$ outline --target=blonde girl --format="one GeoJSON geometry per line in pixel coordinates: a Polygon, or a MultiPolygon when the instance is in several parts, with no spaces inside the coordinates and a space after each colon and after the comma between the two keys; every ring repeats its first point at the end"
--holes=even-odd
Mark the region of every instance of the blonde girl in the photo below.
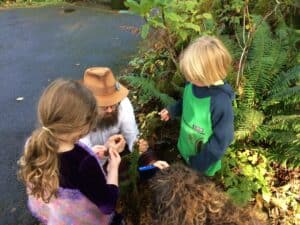
{"type": "Polygon", "coordinates": [[[109,224],[113,220],[113,216],[118,195],[118,169],[120,161],[120,157],[118,153],[119,148],[123,148],[125,144],[121,143],[116,144],[113,140],[109,140],[109,163],[107,169],[107,173],[104,172],[97,159],[90,149],[76,142],[95,127],[97,114],[97,104],[91,92],[76,81],[66,80],[59,79],[51,83],[45,90],[40,98],[37,110],[39,125],[32,133],[25,146],[24,152],[19,161],[19,178],[23,181],[27,188],[28,196],[28,205],[33,215],[37,217],[43,224],[62,224],[82,225],[85,224],[109,224]]]}

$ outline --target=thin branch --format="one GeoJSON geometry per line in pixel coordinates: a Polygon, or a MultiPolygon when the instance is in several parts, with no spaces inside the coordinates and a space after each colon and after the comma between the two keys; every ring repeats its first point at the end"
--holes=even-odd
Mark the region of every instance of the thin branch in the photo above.
{"type": "Polygon", "coordinates": [[[246,24],[245,20],[246,22],[246,8],[248,8],[248,4],[246,3],[244,4],[246,4],[243,11],[244,11],[243,16],[243,36],[242,34],[243,39],[243,43],[245,46],[245,33],[246,27],[245,22],[246,24]]]}
{"type": "Polygon", "coordinates": [[[172,43],[171,35],[168,27],[166,21],[163,7],[161,7],[161,12],[163,23],[164,24],[166,28],[167,37],[166,46],[167,44],[167,49],[173,62],[176,67],[177,67],[178,64],[176,59],[175,58],[176,54],[175,54],[173,49],[171,45],[172,43]]]}
{"type": "MultiPolygon", "coordinates": [[[[250,47],[255,34],[259,27],[260,26],[261,26],[263,22],[267,20],[267,18],[271,16],[273,13],[277,11],[277,9],[281,3],[277,0],[276,0],[276,4],[273,10],[266,14],[257,24],[257,25],[254,24],[253,28],[249,30],[247,37],[247,40],[244,47],[239,61],[238,72],[236,82],[236,87],[238,88],[240,84],[241,77],[243,76],[245,64],[246,62],[248,51],[250,47]]],[[[245,16],[249,17],[248,2],[247,0],[244,11],[244,19],[245,17],[245,16]]],[[[243,23],[243,32],[245,28],[245,23],[243,23]]]]}
{"type": "Polygon", "coordinates": [[[242,46],[239,38],[236,31],[235,32],[235,36],[237,40],[238,44],[241,49],[243,49],[243,46],[242,46]]]}

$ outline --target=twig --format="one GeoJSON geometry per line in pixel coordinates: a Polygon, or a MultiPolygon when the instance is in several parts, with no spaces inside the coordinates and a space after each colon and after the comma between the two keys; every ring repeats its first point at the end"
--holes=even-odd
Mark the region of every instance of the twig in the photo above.
{"type": "Polygon", "coordinates": [[[242,34],[243,39],[243,43],[245,46],[245,33],[246,27],[245,23],[246,17],[246,8],[248,8],[248,3],[244,3],[246,4],[243,11],[244,11],[243,15],[244,13],[243,18],[243,36],[242,34]]]}
{"type": "Polygon", "coordinates": [[[170,56],[175,66],[177,67],[177,61],[174,56],[176,55],[173,50],[171,45],[170,47],[170,45],[172,42],[171,37],[171,33],[170,35],[169,29],[166,22],[164,11],[163,7],[161,7],[161,10],[163,23],[165,26],[166,27],[167,39],[166,43],[167,49],[170,54],[170,56]]]}
{"type": "MultiPolygon", "coordinates": [[[[239,68],[236,81],[236,85],[237,89],[239,87],[241,78],[243,75],[245,64],[247,57],[248,51],[250,47],[255,34],[259,27],[263,22],[267,20],[267,18],[273,14],[277,9],[281,3],[277,0],[276,0],[276,4],[273,10],[266,14],[257,24],[257,25],[254,24],[253,28],[249,30],[247,37],[247,40],[243,48],[243,50],[239,61],[239,65],[238,68],[239,68]]],[[[247,0],[244,10],[244,19],[246,15],[246,13],[249,18],[248,2],[247,0]]],[[[244,38],[245,22],[243,22],[243,40],[244,38]]]]}

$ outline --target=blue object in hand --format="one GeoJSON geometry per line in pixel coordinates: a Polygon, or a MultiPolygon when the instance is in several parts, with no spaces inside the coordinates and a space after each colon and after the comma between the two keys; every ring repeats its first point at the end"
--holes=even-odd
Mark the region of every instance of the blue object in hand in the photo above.
{"type": "Polygon", "coordinates": [[[138,170],[142,172],[143,171],[152,170],[153,169],[157,169],[157,167],[155,167],[152,163],[151,165],[143,166],[144,167],[139,167],[138,170]]]}

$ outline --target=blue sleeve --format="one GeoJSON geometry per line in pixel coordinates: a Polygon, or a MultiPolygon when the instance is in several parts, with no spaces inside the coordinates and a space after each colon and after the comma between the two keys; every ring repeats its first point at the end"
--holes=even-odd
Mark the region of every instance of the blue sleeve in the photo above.
{"type": "MultiPolygon", "coordinates": [[[[181,99],[179,100],[173,105],[167,107],[168,113],[169,111],[170,119],[173,119],[171,120],[175,119],[177,117],[181,117],[182,113],[183,104],[183,100],[181,99]]],[[[185,88],[189,83],[191,82],[186,82],[185,84],[185,88]]]]}
{"type": "Polygon", "coordinates": [[[221,159],[225,152],[227,148],[231,143],[233,139],[234,133],[234,125],[233,121],[234,119],[232,105],[232,101],[227,94],[220,94],[211,98],[211,104],[212,126],[213,132],[207,143],[204,144],[198,154],[189,158],[190,163],[193,168],[201,172],[205,171],[214,163],[221,159]]]}
{"type": "Polygon", "coordinates": [[[80,178],[79,177],[80,184],[79,182],[80,191],[91,201],[105,214],[110,214],[115,211],[115,209],[119,193],[119,189],[116,185],[108,184],[106,183],[106,179],[96,159],[92,156],[88,156],[82,163],[79,170],[80,178]]]}
{"type": "Polygon", "coordinates": [[[173,105],[167,107],[167,109],[169,113],[171,119],[175,119],[176,117],[180,117],[182,114],[182,100],[183,99],[179,100],[173,105]]]}

